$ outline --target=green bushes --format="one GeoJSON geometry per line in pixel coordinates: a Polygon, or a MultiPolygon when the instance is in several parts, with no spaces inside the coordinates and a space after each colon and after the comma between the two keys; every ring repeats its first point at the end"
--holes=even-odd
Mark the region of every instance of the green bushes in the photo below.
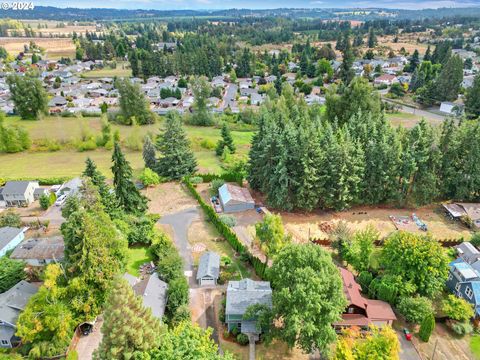
{"type": "Polygon", "coordinates": [[[433,313],[432,302],[428,298],[422,297],[408,297],[401,299],[398,305],[398,310],[405,318],[409,323],[419,324],[424,318],[433,313]]]}
{"type": "Polygon", "coordinates": [[[236,224],[236,218],[230,215],[228,215],[222,214],[224,215],[220,215],[219,217],[222,222],[229,227],[234,227],[236,224]]]}
{"type": "Polygon", "coordinates": [[[433,314],[429,314],[422,320],[419,332],[419,336],[422,341],[427,342],[428,342],[429,339],[435,327],[435,320],[433,314]]]}
{"type": "Polygon", "coordinates": [[[461,321],[468,321],[474,317],[474,309],[472,305],[468,302],[462,298],[460,298],[450,293],[442,302],[442,310],[445,314],[447,316],[451,319],[461,321]]]}
{"type": "Polygon", "coordinates": [[[11,210],[6,211],[0,214],[0,227],[8,227],[6,226],[13,227],[20,227],[22,223],[21,218],[19,214],[11,210]]]}
{"type": "Polygon", "coordinates": [[[473,328],[471,324],[467,322],[454,322],[451,324],[451,328],[454,333],[460,336],[464,336],[473,332],[473,328]]]}
{"type": "Polygon", "coordinates": [[[238,343],[243,346],[247,345],[249,343],[249,339],[248,336],[242,333],[241,333],[237,335],[236,339],[237,343],[238,343]]]}
{"type": "Polygon", "coordinates": [[[159,184],[161,181],[159,175],[149,168],[145,168],[142,172],[139,177],[139,179],[143,184],[146,187],[159,184]]]}
{"type": "Polygon", "coordinates": [[[213,179],[210,184],[210,191],[212,195],[218,195],[218,192],[219,188],[225,184],[225,181],[222,179],[213,179]]]}
{"type": "Polygon", "coordinates": [[[0,269],[3,269],[0,273],[0,293],[2,293],[9,289],[21,280],[25,279],[26,275],[24,271],[25,263],[21,261],[17,261],[9,258],[6,256],[2,256],[4,257],[0,257],[0,269]]]}
{"type": "Polygon", "coordinates": [[[234,250],[245,256],[252,265],[257,275],[261,278],[265,278],[266,265],[259,259],[253,255],[245,248],[231,228],[222,222],[219,216],[211,206],[206,203],[196,190],[188,178],[184,178],[184,182],[194,198],[196,199],[209,219],[217,229],[223,236],[234,250]]]}
{"type": "Polygon", "coordinates": [[[40,205],[43,210],[45,210],[55,203],[56,199],[56,195],[53,192],[48,195],[44,194],[42,194],[39,200],[40,205]]]}

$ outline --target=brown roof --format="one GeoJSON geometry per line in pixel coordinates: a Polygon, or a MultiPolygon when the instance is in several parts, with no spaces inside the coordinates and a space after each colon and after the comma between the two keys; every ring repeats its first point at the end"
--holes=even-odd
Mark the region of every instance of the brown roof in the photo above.
{"type": "Polygon", "coordinates": [[[227,189],[231,196],[231,199],[235,201],[246,202],[254,202],[254,201],[248,189],[234,185],[230,184],[226,184],[227,189]]]}
{"type": "Polygon", "coordinates": [[[368,326],[369,324],[369,319],[363,315],[361,314],[343,314],[342,316],[342,320],[333,324],[335,326],[368,326]]]}
{"type": "MultiPolygon", "coordinates": [[[[349,305],[354,305],[365,310],[367,315],[365,318],[362,314],[343,314],[342,318],[346,321],[354,315],[357,317],[363,317],[367,323],[374,321],[380,321],[395,320],[396,317],[390,305],[383,301],[364,298],[361,293],[361,286],[356,282],[352,273],[346,269],[340,267],[340,270],[344,287],[344,292],[349,305]]],[[[362,325],[360,324],[350,324],[353,325],[362,325]]]]}
{"type": "Polygon", "coordinates": [[[48,238],[33,238],[25,240],[17,246],[10,256],[12,259],[29,260],[27,259],[46,260],[52,260],[50,259],[61,260],[64,256],[64,241],[62,236],[55,236],[48,238]]]}

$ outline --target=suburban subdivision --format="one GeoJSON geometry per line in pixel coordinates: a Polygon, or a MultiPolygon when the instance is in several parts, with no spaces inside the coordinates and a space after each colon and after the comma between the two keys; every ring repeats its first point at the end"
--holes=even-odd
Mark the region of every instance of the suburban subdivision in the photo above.
{"type": "Polygon", "coordinates": [[[194,1],[188,5],[178,2],[105,3],[91,9],[91,1],[4,3],[0,12],[0,359],[135,360],[311,360],[480,360],[480,7],[474,1],[401,3],[340,1],[276,3],[194,1]]]}

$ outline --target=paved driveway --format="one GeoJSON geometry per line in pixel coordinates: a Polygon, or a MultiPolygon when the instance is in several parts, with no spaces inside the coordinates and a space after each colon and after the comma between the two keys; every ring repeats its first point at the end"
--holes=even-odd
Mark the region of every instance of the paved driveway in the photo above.
{"type": "Polygon", "coordinates": [[[99,317],[96,322],[94,326],[93,332],[86,336],[82,336],[79,341],[76,347],[76,350],[78,354],[78,359],[85,360],[91,360],[93,357],[93,353],[99,346],[102,339],[101,327],[103,323],[103,319],[99,317]]]}
{"type": "Polygon", "coordinates": [[[412,342],[406,340],[402,332],[400,331],[396,331],[401,344],[400,357],[401,360],[422,360],[422,359],[415,348],[412,342]]]}
{"type": "Polygon", "coordinates": [[[159,224],[171,225],[174,233],[174,241],[184,262],[184,267],[185,275],[189,278],[190,288],[195,282],[193,275],[193,260],[190,246],[188,240],[188,230],[192,222],[193,221],[199,218],[198,208],[194,207],[176,213],[163,216],[159,221],[159,224]]]}

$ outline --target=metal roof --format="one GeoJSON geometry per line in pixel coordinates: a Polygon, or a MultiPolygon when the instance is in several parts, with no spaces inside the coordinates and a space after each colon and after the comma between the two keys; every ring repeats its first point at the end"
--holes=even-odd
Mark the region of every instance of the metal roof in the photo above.
{"type": "Polygon", "coordinates": [[[242,203],[254,203],[254,201],[248,190],[248,189],[233,185],[229,184],[223,184],[219,189],[219,195],[221,199],[223,204],[228,204],[229,202],[242,203]]]}
{"type": "Polygon", "coordinates": [[[206,276],[211,277],[215,279],[218,279],[220,271],[220,257],[217,253],[213,252],[205,252],[201,257],[199,263],[196,279],[198,280],[206,276]]]}
{"type": "Polygon", "coordinates": [[[167,299],[167,293],[168,285],[164,281],[160,280],[157,273],[153,273],[151,276],[147,276],[143,279],[139,279],[129,274],[125,274],[123,276],[132,287],[137,296],[141,296],[143,300],[144,305],[152,310],[152,315],[160,319],[163,317],[165,310],[167,299]]]}

